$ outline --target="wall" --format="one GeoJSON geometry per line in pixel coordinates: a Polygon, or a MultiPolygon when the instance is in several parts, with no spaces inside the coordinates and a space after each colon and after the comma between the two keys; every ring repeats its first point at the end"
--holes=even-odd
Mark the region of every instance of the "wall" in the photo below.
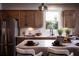
{"type": "Polygon", "coordinates": [[[65,3],[66,4],[62,3],[64,4],[48,4],[49,8],[49,9],[53,10],[54,8],[60,10],[79,10],[79,7],[78,6],[79,4],[74,4],[70,3],[71,4],[65,3]]]}
{"type": "MultiPolygon", "coordinates": [[[[39,7],[40,3],[3,3],[2,6],[3,10],[20,10],[18,9],[23,10],[38,10],[38,5],[39,7]]],[[[55,7],[57,9],[61,8],[66,10],[79,9],[78,5],[79,5],[79,4],[64,4],[65,3],[61,4],[57,4],[53,3],[55,4],[49,3],[47,4],[46,5],[50,8],[48,9],[53,9],[55,7]]]]}
{"type": "Polygon", "coordinates": [[[2,3],[3,10],[38,10],[38,8],[37,7],[41,4],[33,3],[35,4],[31,3],[4,3],[3,5],[2,3]]]}
{"type": "MultiPolygon", "coordinates": [[[[38,10],[38,5],[39,7],[40,3],[4,3],[6,4],[2,4],[2,9],[5,10],[38,10]]],[[[51,4],[48,3],[47,5],[49,10],[79,10],[79,7],[78,6],[79,4],[54,4],[50,3],[51,4]]],[[[45,23],[43,23],[43,27],[41,28],[37,28],[36,30],[40,31],[44,34],[42,35],[45,35],[49,33],[49,31],[45,31],[45,27],[44,29],[45,25],[45,23]]],[[[23,31],[27,30],[25,29],[27,28],[22,28],[20,32],[22,36],[23,31]]]]}

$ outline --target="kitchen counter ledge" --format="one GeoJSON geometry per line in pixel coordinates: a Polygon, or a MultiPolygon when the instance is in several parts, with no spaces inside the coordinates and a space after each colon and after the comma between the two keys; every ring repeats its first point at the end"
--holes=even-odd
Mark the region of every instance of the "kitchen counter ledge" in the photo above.
{"type": "Polygon", "coordinates": [[[56,39],[56,36],[16,36],[16,38],[28,39],[56,39]]]}

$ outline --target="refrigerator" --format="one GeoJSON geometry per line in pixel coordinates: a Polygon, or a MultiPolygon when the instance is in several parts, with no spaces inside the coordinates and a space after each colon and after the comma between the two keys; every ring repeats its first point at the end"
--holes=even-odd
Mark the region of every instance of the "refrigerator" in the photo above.
{"type": "Polygon", "coordinates": [[[18,26],[18,19],[8,17],[8,18],[1,20],[0,21],[0,56],[15,56],[16,54],[16,35],[20,34],[18,32],[19,27],[18,26]]]}

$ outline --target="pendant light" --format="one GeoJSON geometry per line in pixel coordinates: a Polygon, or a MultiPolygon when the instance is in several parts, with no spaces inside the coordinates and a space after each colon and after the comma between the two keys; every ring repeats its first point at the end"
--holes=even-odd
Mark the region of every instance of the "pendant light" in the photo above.
{"type": "Polygon", "coordinates": [[[47,6],[43,3],[41,3],[40,7],[39,5],[39,10],[44,11],[42,10],[47,10],[47,6]]]}

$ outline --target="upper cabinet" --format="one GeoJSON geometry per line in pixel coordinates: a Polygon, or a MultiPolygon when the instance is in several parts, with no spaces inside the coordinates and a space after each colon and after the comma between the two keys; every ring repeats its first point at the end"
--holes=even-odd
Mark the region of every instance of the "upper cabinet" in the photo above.
{"type": "Polygon", "coordinates": [[[41,11],[35,11],[35,27],[39,28],[42,27],[43,23],[43,12],[41,11]]]}
{"type": "Polygon", "coordinates": [[[64,10],[63,13],[63,23],[64,27],[74,28],[75,26],[76,21],[75,17],[76,19],[75,14],[75,10],[64,10]]]}
{"type": "Polygon", "coordinates": [[[21,28],[26,27],[34,27],[35,23],[34,22],[34,17],[35,19],[34,12],[32,11],[24,11],[26,10],[22,11],[24,10],[20,11],[20,26],[21,28]]]}
{"type": "Polygon", "coordinates": [[[38,28],[42,27],[43,21],[43,15],[42,11],[32,10],[28,10],[30,11],[26,10],[22,11],[24,10],[20,11],[20,26],[21,28],[25,27],[29,27],[38,28]]]}
{"type": "Polygon", "coordinates": [[[20,28],[31,27],[35,28],[39,28],[42,27],[43,21],[43,15],[42,11],[36,10],[3,10],[2,13],[2,18],[5,19],[8,17],[10,17],[15,18],[19,20],[19,24],[20,28]]]}
{"type": "Polygon", "coordinates": [[[20,11],[18,10],[3,10],[2,13],[3,20],[4,19],[8,17],[19,19],[20,15],[19,17],[20,12],[19,14],[20,11]]]}

